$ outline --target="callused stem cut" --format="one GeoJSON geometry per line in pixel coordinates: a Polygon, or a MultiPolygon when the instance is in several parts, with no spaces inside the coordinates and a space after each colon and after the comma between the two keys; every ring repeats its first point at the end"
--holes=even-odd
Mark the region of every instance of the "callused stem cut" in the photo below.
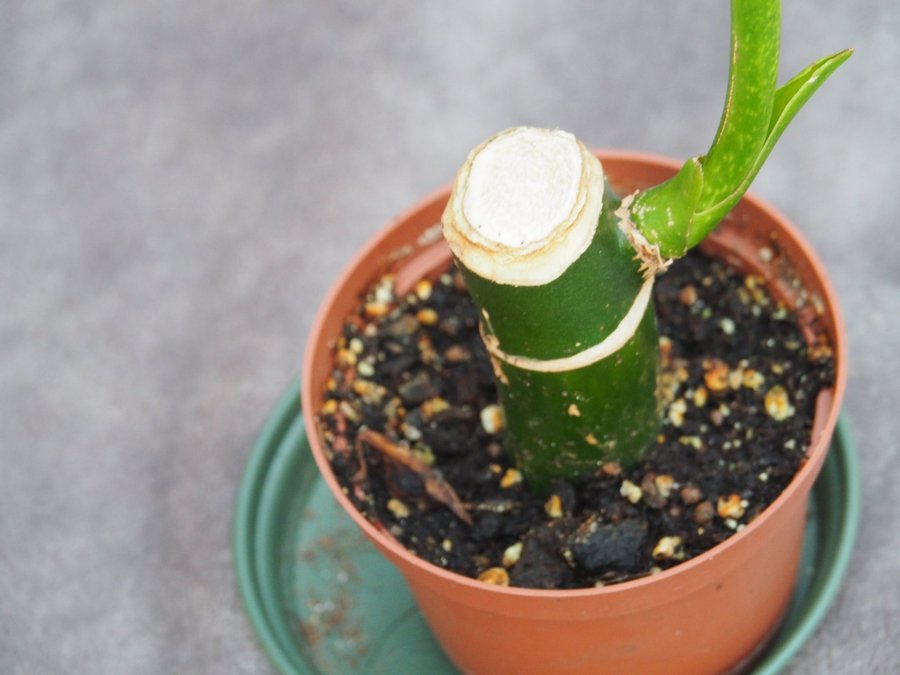
{"type": "Polygon", "coordinates": [[[600,163],[572,134],[557,130],[517,127],[503,132],[487,140],[472,151],[457,175],[452,196],[443,218],[444,234],[456,258],[474,272],[495,283],[522,286],[536,286],[548,283],[560,276],[589,246],[593,238],[602,204],[603,172],[600,163]]]}

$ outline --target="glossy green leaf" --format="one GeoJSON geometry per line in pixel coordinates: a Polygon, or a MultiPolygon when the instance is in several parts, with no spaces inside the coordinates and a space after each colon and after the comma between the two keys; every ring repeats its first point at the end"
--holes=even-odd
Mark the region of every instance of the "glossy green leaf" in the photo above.
{"type": "Polygon", "coordinates": [[[732,0],[731,58],[727,94],[719,127],[710,149],[702,160],[706,181],[698,205],[700,211],[729,198],[748,173],[767,136],[772,113],[777,76],[780,35],[780,0],[732,0]]]}
{"type": "Polygon", "coordinates": [[[677,176],[638,195],[632,207],[632,220],[650,243],[657,244],[663,257],[679,257],[703,240],[737,203],[748,188],[788,124],[824,81],[852,54],[852,50],[846,50],[820,60],[808,67],[780,88],[776,88],[780,30],[780,0],[732,0],[731,64],[726,99],[718,131],[707,155],[687,161],[677,176]],[[699,197],[693,192],[698,182],[702,185],[699,197]]]}
{"type": "Polygon", "coordinates": [[[688,239],[688,248],[697,244],[715,227],[746,191],[766,160],[777,141],[796,114],[832,73],[852,55],[853,50],[847,49],[822,59],[809,66],[777,90],[774,97],[774,104],[767,136],[743,180],[727,195],[720,201],[695,214],[690,228],[691,234],[688,239]]]}

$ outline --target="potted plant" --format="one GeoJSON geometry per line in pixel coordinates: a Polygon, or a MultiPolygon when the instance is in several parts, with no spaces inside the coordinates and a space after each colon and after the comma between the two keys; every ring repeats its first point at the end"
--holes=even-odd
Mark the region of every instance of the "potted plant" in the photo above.
{"type": "MultiPolygon", "coordinates": [[[[465,672],[720,672],[744,667],[772,634],[790,598],[801,546],[807,495],[822,464],[836,420],[846,376],[843,331],[837,302],[814,254],[782,216],[744,193],[785,127],[814,92],[852,53],[846,50],[818,61],[776,89],[781,6],[777,0],[732,0],[732,59],[724,114],[710,151],[679,166],[658,158],[627,153],[592,153],[565,131],[518,127],[492,137],[471,152],[450,191],[443,189],[400,218],[360,253],[323,303],[306,351],[301,397],[314,457],[337,499],[366,534],[401,570],[443,648],[465,672]],[[744,504],[718,503],[718,517],[733,516],[735,535],[682,563],[635,579],[589,588],[547,590],[510,586],[505,566],[489,566],[478,580],[454,573],[414,555],[395,537],[388,522],[362,514],[357,506],[370,498],[336,476],[334,462],[353,462],[358,475],[367,472],[366,452],[381,457],[386,469],[417,478],[418,500],[444,505],[455,516],[454,529],[472,526],[472,510],[422,454],[413,452],[418,429],[401,421],[403,403],[447,405],[426,383],[405,380],[408,391],[399,397],[379,390],[374,360],[356,363],[365,346],[346,344],[345,325],[368,290],[370,301],[355,329],[362,333],[396,310],[397,298],[426,299],[452,256],[478,309],[478,323],[503,407],[480,410],[489,434],[503,427],[506,450],[516,465],[501,477],[545,499],[547,512],[567,510],[559,486],[577,484],[583,476],[606,472],[611,480],[638,461],[662,433],[665,387],[661,385],[661,352],[651,293],[659,275],[701,241],[707,251],[764,280],[773,296],[796,311],[809,342],[835,354],[834,386],[819,394],[806,458],[784,491],[764,510],[742,523],[744,504]],[[392,413],[356,421],[352,436],[325,428],[322,418],[335,412],[340,426],[357,413],[341,407],[334,378],[350,372],[357,397],[397,401],[392,413]],[[387,419],[391,428],[379,428],[368,422],[387,419]]],[[[566,535],[570,543],[620,535],[595,518],[566,535]]],[[[763,403],[776,423],[794,403],[772,386],[763,403]]],[[[673,535],[654,542],[653,558],[670,559],[680,556],[681,538],[673,535]]],[[[649,499],[637,484],[620,481],[626,498],[649,499]]],[[[386,507],[401,521],[408,506],[396,498],[386,507]]],[[[674,486],[656,481],[642,490],[668,493],[674,486]]],[[[427,324],[438,320],[423,309],[416,321],[427,324]]],[[[696,503],[682,493],[676,506],[696,503]]],[[[450,554],[454,541],[446,537],[441,543],[450,554]]],[[[421,360],[431,347],[419,344],[421,360]]],[[[706,376],[718,377],[712,363],[706,376]]]]}

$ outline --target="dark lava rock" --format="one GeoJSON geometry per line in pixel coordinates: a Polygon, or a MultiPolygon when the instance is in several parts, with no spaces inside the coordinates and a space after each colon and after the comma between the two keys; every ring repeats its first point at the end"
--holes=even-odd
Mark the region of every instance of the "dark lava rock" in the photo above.
{"type": "Polygon", "coordinates": [[[562,541],[565,535],[565,523],[561,522],[540,526],[530,531],[523,540],[523,547],[520,559],[512,569],[510,576],[513,585],[522,587],[548,589],[555,588],[563,588],[571,585],[573,575],[570,567],[560,553],[562,541]]]}
{"type": "Polygon", "coordinates": [[[405,403],[412,405],[417,405],[439,394],[433,383],[427,371],[422,370],[410,379],[403,383],[398,388],[398,393],[405,403]]]}
{"type": "Polygon", "coordinates": [[[578,529],[570,539],[569,548],[576,562],[591,573],[597,573],[610,570],[628,570],[638,565],[642,557],[642,547],[646,537],[646,529],[636,520],[626,520],[616,524],[600,524],[598,520],[591,518],[578,529]]]}
{"type": "Polygon", "coordinates": [[[385,469],[387,487],[391,495],[402,498],[410,498],[418,500],[426,498],[426,488],[421,476],[415,472],[403,466],[393,463],[387,463],[385,469]]]}
{"type": "Polygon", "coordinates": [[[378,373],[385,381],[389,381],[400,376],[414,367],[420,360],[418,354],[400,354],[390,359],[386,359],[383,363],[379,364],[378,373]]]}
{"type": "Polygon", "coordinates": [[[430,424],[421,429],[424,440],[437,455],[462,455],[470,452],[478,446],[472,442],[472,435],[467,426],[430,424]]]}

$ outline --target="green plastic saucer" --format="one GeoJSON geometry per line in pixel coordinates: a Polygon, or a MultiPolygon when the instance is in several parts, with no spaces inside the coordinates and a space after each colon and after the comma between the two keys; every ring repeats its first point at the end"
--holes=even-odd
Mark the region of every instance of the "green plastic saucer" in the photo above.
{"type": "MultiPolygon", "coordinates": [[[[300,409],[299,386],[294,384],[283,396],[265,424],[253,448],[239,491],[235,518],[234,549],[238,583],[245,606],[261,645],[277,669],[285,675],[351,673],[402,675],[456,673],[431,634],[399,573],[378,553],[336,503],[319,475],[310,453],[300,409]]],[[[812,492],[802,560],[795,596],[779,632],[752,672],[770,674],[781,671],[819,624],[839,589],[853,549],[859,519],[859,479],[856,454],[844,419],[838,424],[831,450],[812,492]]]]}

